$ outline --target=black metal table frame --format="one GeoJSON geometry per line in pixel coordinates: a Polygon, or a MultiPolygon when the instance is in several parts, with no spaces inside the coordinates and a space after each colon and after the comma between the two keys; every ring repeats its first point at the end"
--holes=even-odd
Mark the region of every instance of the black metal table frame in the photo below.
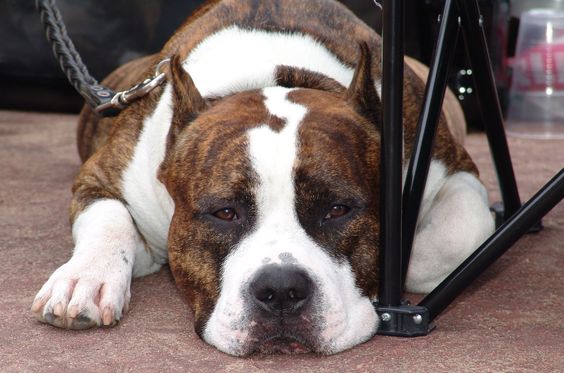
{"type": "Polygon", "coordinates": [[[562,169],[523,206],[520,200],[505,134],[502,115],[493,75],[481,16],[477,0],[446,0],[440,21],[440,26],[427,83],[417,130],[417,134],[402,194],[403,127],[402,122],[403,74],[404,61],[403,34],[404,0],[383,0],[382,26],[383,40],[382,71],[382,111],[383,115],[381,161],[380,291],[375,306],[381,320],[379,334],[402,336],[416,336],[428,334],[434,327],[432,321],[477,277],[492,263],[504,253],[551,209],[562,200],[564,193],[564,169],[562,169]],[[420,206],[431,159],[431,152],[447,83],[447,73],[459,40],[459,29],[463,32],[465,45],[472,69],[481,115],[497,174],[503,202],[502,222],[493,235],[417,305],[411,305],[403,300],[403,289],[420,206]]]}

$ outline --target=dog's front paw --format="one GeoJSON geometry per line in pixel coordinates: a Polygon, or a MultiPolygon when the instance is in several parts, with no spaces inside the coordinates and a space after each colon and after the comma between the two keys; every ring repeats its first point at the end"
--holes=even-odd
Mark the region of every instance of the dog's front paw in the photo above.
{"type": "Polygon", "coordinates": [[[63,328],[76,329],[84,329],[96,326],[114,326],[127,310],[130,298],[131,266],[120,263],[96,263],[92,261],[73,258],[68,262],[57,269],[43,286],[36,296],[31,309],[39,321],[63,328]]]}

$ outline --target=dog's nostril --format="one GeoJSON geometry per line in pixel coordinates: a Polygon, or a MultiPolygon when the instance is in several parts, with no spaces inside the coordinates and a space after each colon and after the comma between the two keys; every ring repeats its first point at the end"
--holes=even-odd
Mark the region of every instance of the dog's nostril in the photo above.
{"type": "Polygon", "coordinates": [[[274,299],[275,291],[269,288],[267,288],[262,291],[258,291],[255,293],[255,297],[260,301],[265,302],[270,301],[274,299]]]}
{"type": "Polygon", "coordinates": [[[304,306],[311,295],[313,286],[310,278],[305,271],[295,266],[272,264],[265,266],[253,279],[249,286],[250,293],[254,299],[254,303],[267,312],[274,315],[294,315],[299,313],[304,306]]]}
{"type": "Polygon", "coordinates": [[[303,288],[294,289],[290,289],[287,294],[288,298],[296,301],[300,301],[309,297],[309,286],[303,288]]]}

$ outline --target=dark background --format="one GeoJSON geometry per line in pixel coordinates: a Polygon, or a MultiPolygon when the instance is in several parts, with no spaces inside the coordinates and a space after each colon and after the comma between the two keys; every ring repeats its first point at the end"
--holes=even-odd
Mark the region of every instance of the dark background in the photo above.
{"type": "MultiPolygon", "coordinates": [[[[118,66],[134,58],[158,51],[174,31],[203,1],[169,0],[58,0],[57,4],[61,12],[70,36],[93,77],[100,80],[118,66]]],[[[38,15],[35,10],[34,1],[10,0],[0,0],[0,109],[77,112],[83,104],[82,99],[67,82],[60,70],[45,39],[38,15]]],[[[438,25],[437,20],[443,5],[443,0],[406,0],[405,50],[407,54],[428,64],[431,58],[438,25]]],[[[480,5],[486,20],[486,26],[499,88],[503,104],[509,76],[504,61],[507,55],[509,15],[507,0],[481,0],[480,5]]],[[[463,47],[458,50],[449,83],[459,98],[470,122],[477,122],[475,103],[471,93],[458,93],[461,87],[471,87],[473,83],[467,76],[461,75],[460,71],[469,68],[463,47]]],[[[343,2],[376,31],[380,32],[380,9],[370,0],[344,0],[343,2]]]]}

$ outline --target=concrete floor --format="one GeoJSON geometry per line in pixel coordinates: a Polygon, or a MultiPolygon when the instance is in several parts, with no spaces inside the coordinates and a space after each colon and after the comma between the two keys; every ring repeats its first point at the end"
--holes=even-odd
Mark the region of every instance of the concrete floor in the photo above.
{"type": "MultiPolygon", "coordinates": [[[[411,339],[377,336],[364,344],[334,356],[324,357],[311,354],[292,356],[255,356],[243,359],[230,357],[205,344],[194,333],[190,311],[177,292],[168,269],[133,282],[131,310],[116,328],[82,331],[66,331],[38,323],[28,311],[35,293],[54,270],[70,257],[72,244],[67,215],[71,195],[70,185],[80,165],[74,143],[76,117],[71,115],[43,114],[0,111],[0,249],[3,259],[0,264],[0,371],[61,371],[103,372],[107,371],[268,372],[292,371],[301,372],[431,372],[563,372],[564,366],[564,204],[560,203],[544,220],[545,229],[539,234],[525,236],[460,297],[436,321],[437,329],[428,336],[411,339]]],[[[509,139],[522,198],[526,199],[564,165],[564,142],[509,139]]],[[[479,166],[493,202],[499,197],[484,134],[472,134],[467,139],[467,147],[479,166]]]]}

